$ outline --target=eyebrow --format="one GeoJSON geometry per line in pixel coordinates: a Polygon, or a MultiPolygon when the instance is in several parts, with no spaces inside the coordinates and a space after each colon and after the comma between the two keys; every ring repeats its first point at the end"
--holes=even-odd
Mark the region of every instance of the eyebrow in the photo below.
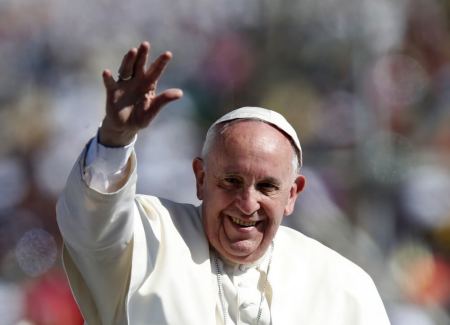
{"type": "MultiPolygon", "coordinates": [[[[245,178],[242,174],[238,172],[233,170],[231,167],[229,171],[224,171],[223,173],[215,174],[214,177],[218,179],[220,178],[234,176],[232,177],[237,177],[242,179],[245,178]]],[[[256,183],[259,183],[264,182],[271,183],[277,186],[281,187],[282,183],[283,182],[279,179],[275,177],[271,176],[266,176],[264,177],[256,180],[256,183]]]]}
{"type": "Polygon", "coordinates": [[[271,183],[275,185],[280,186],[282,182],[277,179],[273,177],[269,176],[270,177],[266,177],[261,180],[260,180],[256,183],[265,183],[263,182],[271,183]]]}

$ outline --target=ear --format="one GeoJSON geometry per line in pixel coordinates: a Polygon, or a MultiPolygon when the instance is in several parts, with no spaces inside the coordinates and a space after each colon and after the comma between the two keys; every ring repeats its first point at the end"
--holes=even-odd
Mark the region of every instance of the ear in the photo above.
{"type": "Polygon", "coordinates": [[[291,187],[289,196],[288,201],[285,208],[284,215],[287,216],[291,214],[293,212],[296,200],[299,195],[303,190],[305,187],[306,183],[306,179],[303,175],[299,175],[295,180],[291,187]]]}
{"type": "Polygon", "coordinates": [[[202,159],[198,157],[193,160],[192,166],[196,180],[197,197],[199,200],[203,200],[205,183],[205,174],[204,163],[202,159]]]}

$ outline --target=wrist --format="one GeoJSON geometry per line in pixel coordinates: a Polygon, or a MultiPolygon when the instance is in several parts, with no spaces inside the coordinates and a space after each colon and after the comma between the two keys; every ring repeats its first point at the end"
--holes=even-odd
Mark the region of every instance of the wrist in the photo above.
{"type": "Polygon", "coordinates": [[[124,147],[128,145],[134,141],[137,131],[123,130],[116,128],[110,126],[106,119],[105,119],[102,124],[99,130],[98,135],[98,142],[104,146],[109,147],[124,147]]]}

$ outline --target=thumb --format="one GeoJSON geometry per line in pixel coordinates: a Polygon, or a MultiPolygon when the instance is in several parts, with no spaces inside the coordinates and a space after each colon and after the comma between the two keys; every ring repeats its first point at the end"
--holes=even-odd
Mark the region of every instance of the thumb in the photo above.
{"type": "Polygon", "coordinates": [[[152,100],[150,105],[147,110],[142,111],[143,115],[143,120],[146,127],[149,124],[165,105],[169,103],[182,97],[184,93],[179,89],[168,89],[156,97],[152,100]]]}
{"type": "Polygon", "coordinates": [[[151,110],[158,112],[161,108],[170,102],[180,99],[183,95],[183,93],[181,89],[177,89],[173,88],[175,89],[170,89],[166,90],[159,95],[153,99],[151,106],[151,110]]]}

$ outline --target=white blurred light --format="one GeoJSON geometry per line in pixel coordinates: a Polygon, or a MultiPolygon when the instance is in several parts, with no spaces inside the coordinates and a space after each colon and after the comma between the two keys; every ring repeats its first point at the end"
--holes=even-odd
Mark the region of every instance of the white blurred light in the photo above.
{"type": "Polygon", "coordinates": [[[379,1],[366,0],[362,1],[358,0],[353,0],[356,2],[360,2],[362,6],[361,28],[363,31],[365,40],[368,47],[372,49],[374,53],[381,53],[386,52],[395,48],[402,42],[404,18],[404,1],[378,0],[379,1]]]}
{"type": "MultiPolygon", "coordinates": [[[[401,41],[403,29],[404,14],[404,10],[402,1],[379,0],[375,1],[369,0],[304,0],[300,1],[291,1],[287,14],[299,24],[311,25],[311,23],[317,23],[317,28],[325,31],[322,33],[316,33],[315,38],[326,37],[334,37],[338,39],[353,39],[359,42],[363,42],[366,47],[376,54],[386,52],[397,46],[401,41]]],[[[276,2],[270,2],[271,7],[276,6],[276,2]]],[[[357,54],[362,55],[363,51],[357,54]]],[[[279,4],[284,9],[283,4],[279,4]]]]}
{"type": "Polygon", "coordinates": [[[428,165],[420,167],[412,170],[408,173],[407,180],[402,188],[402,199],[409,216],[421,225],[432,228],[442,226],[450,221],[450,171],[444,167],[428,165]]]}
{"type": "Polygon", "coordinates": [[[387,105],[410,105],[421,99],[424,94],[425,90],[428,85],[428,77],[423,67],[413,58],[405,55],[396,54],[382,56],[376,63],[373,69],[373,80],[377,94],[382,102],[387,105]]]}
{"type": "Polygon", "coordinates": [[[55,263],[57,256],[57,247],[56,242],[52,235],[43,229],[36,228],[26,232],[17,243],[15,250],[15,254],[18,264],[24,273],[30,276],[36,277],[48,271],[55,263]]]}
{"type": "Polygon", "coordinates": [[[413,163],[414,151],[414,147],[411,141],[406,137],[388,132],[378,132],[372,136],[369,140],[364,143],[362,149],[363,156],[360,158],[366,161],[367,167],[366,172],[378,182],[386,184],[394,184],[404,179],[405,175],[408,171],[413,163]]]}
{"type": "Polygon", "coordinates": [[[14,325],[35,325],[35,323],[29,320],[23,319],[21,320],[14,325]]]}
{"type": "Polygon", "coordinates": [[[0,160],[0,209],[11,207],[17,204],[23,199],[26,194],[27,186],[27,177],[23,168],[19,160],[14,158],[9,157],[0,160]]]}
{"type": "Polygon", "coordinates": [[[1,324],[8,325],[19,324],[20,318],[23,316],[25,300],[24,293],[18,285],[11,283],[0,282],[0,306],[1,324]]]}
{"type": "Polygon", "coordinates": [[[409,304],[411,305],[398,305],[391,307],[389,315],[392,325],[435,325],[435,324],[428,314],[422,309],[416,306],[409,304]]]}

